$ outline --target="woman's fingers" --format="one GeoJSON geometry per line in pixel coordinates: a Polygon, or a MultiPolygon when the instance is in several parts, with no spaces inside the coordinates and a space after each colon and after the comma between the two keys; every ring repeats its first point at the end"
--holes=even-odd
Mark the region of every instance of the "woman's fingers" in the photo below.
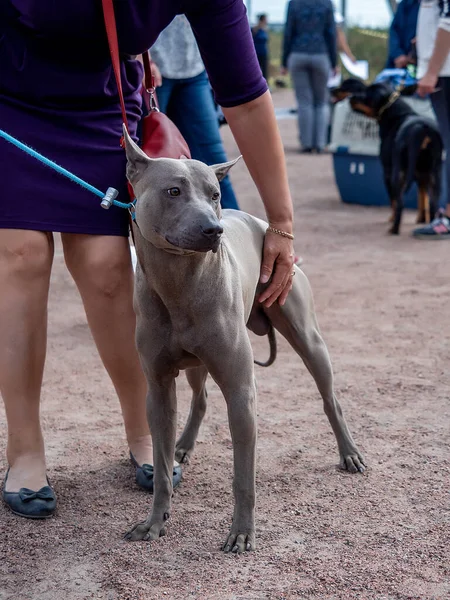
{"type": "Polygon", "coordinates": [[[268,232],[265,237],[263,259],[260,279],[261,283],[266,283],[271,279],[270,283],[266,290],[260,296],[259,301],[267,307],[272,305],[278,298],[285,300],[290,289],[291,283],[294,259],[293,245],[292,240],[273,233],[268,232]]]}

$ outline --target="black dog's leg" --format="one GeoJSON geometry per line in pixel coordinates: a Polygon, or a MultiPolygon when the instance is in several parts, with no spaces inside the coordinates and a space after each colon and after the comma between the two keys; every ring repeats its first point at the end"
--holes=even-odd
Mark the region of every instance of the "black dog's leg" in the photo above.
{"type": "Polygon", "coordinates": [[[403,196],[405,189],[405,173],[398,170],[397,175],[394,174],[391,181],[391,190],[392,188],[391,202],[393,206],[393,222],[389,232],[390,234],[398,235],[400,230],[400,226],[403,208],[404,207],[403,200],[403,196]]]}
{"type": "Polygon", "coordinates": [[[394,222],[395,210],[395,200],[393,196],[393,189],[391,179],[392,181],[392,176],[390,172],[385,171],[384,176],[384,181],[391,205],[392,212],[389,218],[390,223],[394,222]]]}
{"type": "Polygon", "coordinates": [[[422,183],[419,183],[418,194],[418,210],[416,223],[418,224],[430,222],[430,196],[428,190],[428,186],[422,183]]]}

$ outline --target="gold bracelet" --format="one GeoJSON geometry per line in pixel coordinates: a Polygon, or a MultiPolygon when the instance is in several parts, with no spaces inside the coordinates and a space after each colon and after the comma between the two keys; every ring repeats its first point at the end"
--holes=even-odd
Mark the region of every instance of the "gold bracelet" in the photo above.
{"type": "Polygon", "coordinates": [[[267,230],[269,232],[274,233],[283,237],[285,237],[291,240],[294,240],[294,235],[291,234],[287,232],[277,229],[273,227],[269,226],[267,230]]]}

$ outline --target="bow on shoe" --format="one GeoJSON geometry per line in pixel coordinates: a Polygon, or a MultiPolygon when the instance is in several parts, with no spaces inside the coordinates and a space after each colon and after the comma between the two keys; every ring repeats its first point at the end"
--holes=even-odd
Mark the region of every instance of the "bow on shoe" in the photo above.
{"type": "Polygon", "coordinates": [[[140,467],[142,471],[147,478],[153,478],[154,474],[154,469],[153,465],[148,464],[144,464],[140,467]]]}
{"type": "Polygon", "coordinates": [[[46,501],[50,501],[54,500],[54,495],[52,489],[48,486],[46,486],[37,491],[34,491],[30,489],[26,488],[21,488],[19,491],[19,496],[21,501],[25,503],[33,500],[38,499],[46,501]]]}

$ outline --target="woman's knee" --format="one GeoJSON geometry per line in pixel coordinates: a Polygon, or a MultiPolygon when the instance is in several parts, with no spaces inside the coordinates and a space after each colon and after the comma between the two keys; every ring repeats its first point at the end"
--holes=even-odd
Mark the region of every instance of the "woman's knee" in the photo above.
{"type": "Polygon", "coordinates": [[[67,266],[79,288],[86,292],[109,298],[114,298],[124,293],[125,290],[129,291],[132,287],[132,277],[133,279],[130,253],[128,248],[122,251],[108,252],[107,248],[85,253],[82,257],[76,256],[71,259],[70,255],[66,255],[66,262],[67,266]]]}
{"type": "Polygon", "coordinates": [[[36,278],[48,277],[50,273],[52,264],[54,251],[53,238],[51,234],[43,232],[18,230],[0,230],[0,271],[3,276],[15,277],[28,282],[32,281],[36,278]]]}

